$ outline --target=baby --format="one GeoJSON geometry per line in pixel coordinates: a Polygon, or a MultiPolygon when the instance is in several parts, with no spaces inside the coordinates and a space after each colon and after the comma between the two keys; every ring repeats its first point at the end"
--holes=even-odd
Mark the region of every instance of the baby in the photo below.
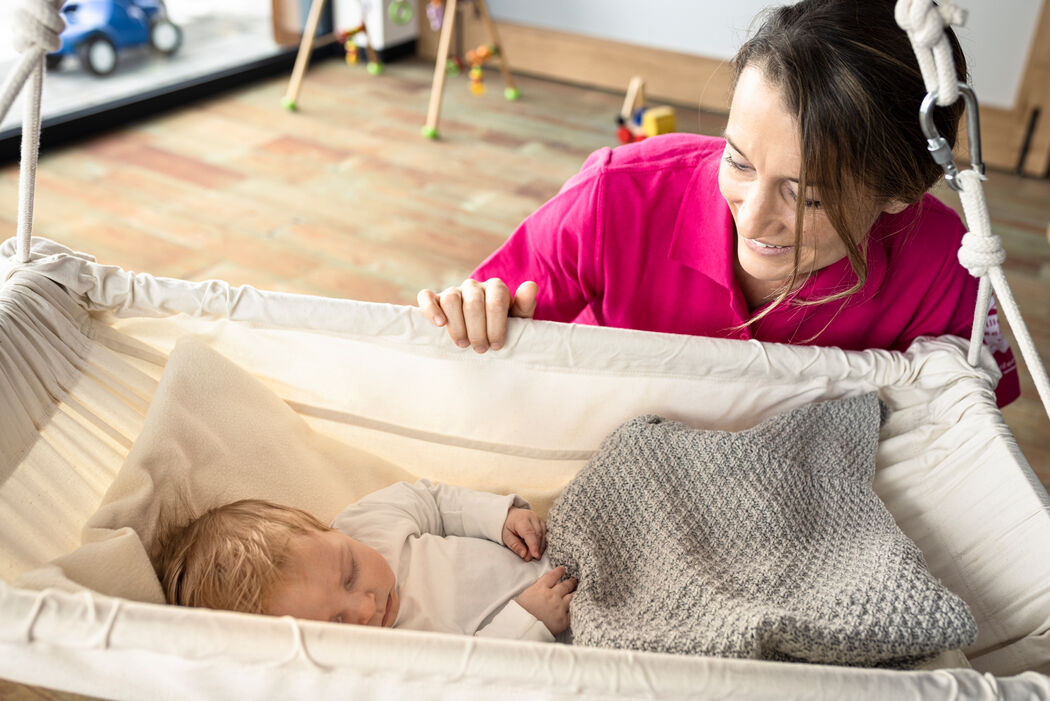
{"type": "Polygon", "coordinates": [[[546,556],[546,523],[521,499],[421,480],[413,485],[403,481],[373,493],[341,511],[330,528],[305,511],[258,500],[243,500],[215,508],[162,538],[153,560],[169,603],[335,622],[494,637],[550,641],[569,627],[569,606],[577,581],[564,578],[564,567],[551,568],[546,556]]]}

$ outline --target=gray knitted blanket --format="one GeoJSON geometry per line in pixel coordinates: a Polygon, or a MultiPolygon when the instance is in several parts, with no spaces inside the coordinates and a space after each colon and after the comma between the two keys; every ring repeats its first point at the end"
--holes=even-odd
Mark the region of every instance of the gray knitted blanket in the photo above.
{"type": "Polygon", "coordinates": [[[563,564],[580,582],[571,606],[571,630],[574,644],[676,653],[868,666],[909,667],[946,650],[964,647],[976,638],[976,624],[965,603],[939,583],[928,571],[921,551],[901,531],[871,487],[883,405],[874,393],[802,407],[772,418],[751,429],[734,433],[696,429],[652,415],[631,419],[606,438],[597,453],[554,504],[548,518],[548,551],[553,564],[563,564]]]}

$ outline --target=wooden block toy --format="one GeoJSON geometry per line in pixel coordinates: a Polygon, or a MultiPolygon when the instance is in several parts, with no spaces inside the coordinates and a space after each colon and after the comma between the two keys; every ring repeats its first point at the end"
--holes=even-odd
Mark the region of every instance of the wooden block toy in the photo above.
{"type": "Polygon", "coordinates": [[[676,125],[674,109],[669,106],[646,107],[644,80],[639,76],[634,76],[630,81],[621,110],[617,118],[617,139],[623,144],[639,141],[648,137],[674,132],[676,125]]]}
{"type": "Polygon", "coordinates": [[[676,127],[675,113],[672,107],[666,106],[661,106],[646,109],[642,115],[642,132],[647,136],[654,136],[674,132],[676,127]]]}

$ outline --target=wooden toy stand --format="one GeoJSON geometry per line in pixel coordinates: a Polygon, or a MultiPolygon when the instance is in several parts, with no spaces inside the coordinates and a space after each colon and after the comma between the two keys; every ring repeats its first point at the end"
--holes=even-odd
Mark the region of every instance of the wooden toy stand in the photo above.
{"type": "Polygon", "coordinates": [[[636,109],[644,106],[646,102],[645,94],[644,79],[638,75],[631,78],[620,113],[621,120],[625,123],[629,122],[632,118],[636,109]]]}
{"type": "MultiPolygon", "coordinates": [[[[458,0],[446,0],[435,65],[434,75],[426,123],[422,130],[424,136],[433,139],[438,138],[438,128],[444,85],[455,21],[458,21],[458,0]]],[[[489,37],[494,56],[497,60],[506,86],[504,93],[507,99],[514,100],[518,98],[519,92],[513,81],[506,56],[500,41],[496,27],[492,20],[485,0],[472,0],[477,7],[489,37]]]]}
{"type": "Polygon", "coordinates": [[[641,76],[634,76],[630,82],[617,121],[619,125],[617,134],[619,142],[624,144],[642,140],[649,137],[676,131],[675,111],[669,106],[646,107],[645,82],[641,76]]]}
{"type": "MultiPolygon", "coordinates": [[[[322,12],[327,0],[312,0],[310,7],[304,32],[301,38],[292,74],[286,94],[282,99],[282,104],[285,108],[295,111],[298,107],[298,98],[315,40],[315,36],[322,12]]],[[[369,65],[379,65],[379,59],[372,45],[366,27],[364,34],[366,41],[366,51],[369,65]]],[[[362,23],[364,19],[364,11],[362,7],[362,23]]]]}

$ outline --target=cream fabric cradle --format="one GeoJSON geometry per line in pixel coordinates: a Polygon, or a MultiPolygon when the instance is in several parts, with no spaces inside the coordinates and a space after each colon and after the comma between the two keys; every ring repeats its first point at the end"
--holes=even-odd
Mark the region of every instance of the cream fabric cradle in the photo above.
{"type": "Polygon", "coordinates": [[[506,349],[481,356],[457,350],[412,308],[260,291],[213,281],[193,283],[122,271],[43,239],[33,239],[31,262],[15,264],[13,239],[0,248],[0,375],[2,408],[0,462],[0,678],[109,698],[157,699],[340,697],[377,698],[871,698],[1050,699],[1050,511],[1050,501],[1000,418],[991,389],[997,370],[989,357],[972,369],[960,338],[919,339],[907,352],[855,352],[512,320],[506,349]],[[566,483],[610,430],[637,414],[656,413],[701,427],[737,430],[804,403],[876,390],[893,411],[882,432],[875,487],[906,534],[919,544],[933,573],[970,605],[981,631],[965,662],[948,668],[904,672],[638,653],[335,625],[140,603],[86,592],[38,591],[13,584],[19,576],[78,546],[84,521],[94,512],[136,437],[171,347],[190,334],[240,364],[295,409],[315,429],[442,480],[470,471],[483,486],[519,488],[566,483]]]}

